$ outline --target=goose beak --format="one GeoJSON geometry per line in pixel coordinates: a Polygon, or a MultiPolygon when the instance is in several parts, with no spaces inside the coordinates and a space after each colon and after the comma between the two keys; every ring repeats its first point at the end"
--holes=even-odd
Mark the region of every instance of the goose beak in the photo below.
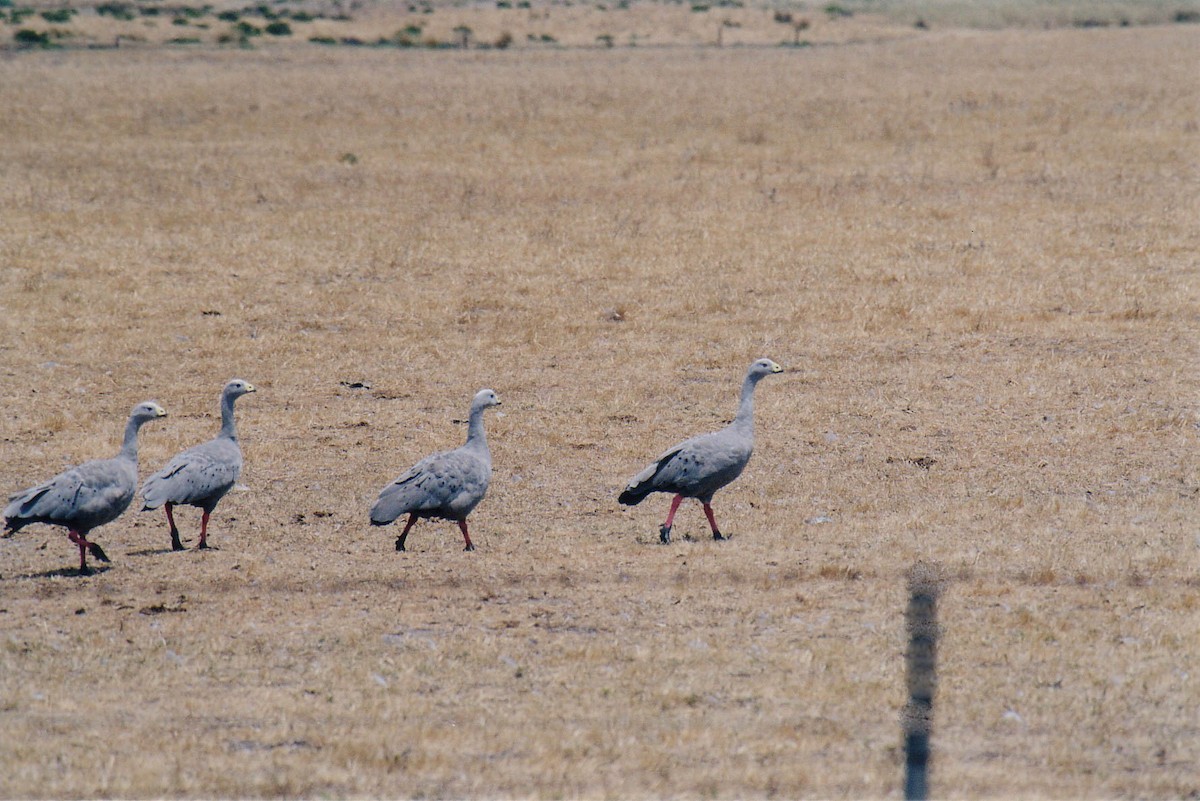
{"type": "Polygon", "coordinates": [[[251,384],[247,384],[245,390],[248,393],[256,392],[257,388],[251,384]]]}
{"type": "Polygon", "coordinates": [[[773,364],[771,370],[772,373],[780,373],[784,371],[784,368],[777,364],[773,364]]]}

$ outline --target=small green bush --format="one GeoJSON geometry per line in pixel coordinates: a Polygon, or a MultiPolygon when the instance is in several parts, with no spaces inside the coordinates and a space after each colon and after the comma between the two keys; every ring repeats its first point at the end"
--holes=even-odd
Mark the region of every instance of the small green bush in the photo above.
{"type": "Polygon", "coordinates": [[[117,20],[128,21],[134,19],[134,8],[131,3],[123,2],[106,2],[95,6],[96,14],[103,16],[109,16],[117,20]]]}
{"type": "Polygon", "coordinates": [[[240,18],[240,13],[235,10],[227,10],[219,13],[217,16],[218,20],[229,22],[237,22],[240,18]]]}
{"type": "Polygon", "coordinates": [[[61,24],[70,22],[72,17],[77,13],[74,9],[68,8],[54,9],[40,12],[40,16],[49,23],[61,24]]]}
{"type": "Polygon", "coordinates": [[[262,30],[256,26],[243,20],[238,22],[234,27],[234,32],[241,37],[245,38],[261,36],[262,30]]]}
{"type": "Polygon", "coordinates": [[[14,40],[17,44],[28,47],[37,46],[45,47],[50,45],[50,38],[48,34],[29,29],[19,29],[14,35],[14,40]]]}
{"type": "Polygon", "coordinates": [[[324,45],[333,45],[337,44],[337,40],[334,37],[321,35],[309,37],[308,41],[314,43],[324,45]]]}
{"type": "Polygon", "coordinates": [[[293,33],[290,25],[286,22],[276,20],[269,23],[265,28],[265,32],[272,36],[289,36],[293,33]]]}

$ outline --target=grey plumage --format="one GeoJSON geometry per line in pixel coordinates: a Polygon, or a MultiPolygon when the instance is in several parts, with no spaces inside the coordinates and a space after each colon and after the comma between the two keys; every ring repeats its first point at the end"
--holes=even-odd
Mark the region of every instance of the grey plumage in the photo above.
{"type": "Polygon", "coordinates": [[[475,394],[471,406],[466,444],[457,449],[433,454],[420,461],[382,490],[370,511],[370,523],[378,526],[390,524],[402,515],[408,514],[409,518],[396,542],[396,551],[404,551],[407,535],[418,518],[439,518],[456,521],[465,540],[465,550],[474,550],[465,519],[485,496],[491,478],[491,459],[483,424],[483,411],[501,403],[494,390],[484,389],[475,394]]]}
{"type": "Polygon", "coordinates": [[[668,544],[675,514],[683,498],[696,498],[701,502],[715,539],[724,539],[716,524],[711,505],[713,495],[740,475],[751,457],[753,449],[753,392],[759,380],[768,375],[782,371],[781,366],[764,357],[751,365],[743,382],[738,410],[735,419],[726,427],[718,431],[691,438],[670,448],[631,480],[618,499],[622,505],[635,505],[655,491],[675,494],[665,523],[660,528],[660,540],[668,544]]]}
{"type": "Polygon", "coordinates": [[[64,471],[47,482],[12,495],[4,513],[7,536],[30,524],[41,523],[66,527],[71,541],[80,548],[80,573],[89,573],[86,560],[88,551],[100,561],[110,561],[99,545],[88,540],[91,531],[118,518],[132,502],[137,486],[137,453],[138,431],[145,422],[165,416],[166,412],[154,402],[144,402],[134,407],[126,425],[122,448],[115,458],[90,461],[64,471]]]}
{"type": "Polygon", "coordinates": [[[148,478],[142,486],[143,511],[165,506],[173,550],[184,550],[173,515],[173,507],[180,504],[198,507],[202,512],[199,548],[207,548],[207,527],[210,515],[220,501],[234,486],[240,475],[243,459],[238,441],[234,416],[234,402],[241,396],[256,391],[256,387],[241,379],[233,379],[226,384],[221,394],[220,403],[222,426],[216,438],[181,452],[175,456],[159,471],[148,478]]]}

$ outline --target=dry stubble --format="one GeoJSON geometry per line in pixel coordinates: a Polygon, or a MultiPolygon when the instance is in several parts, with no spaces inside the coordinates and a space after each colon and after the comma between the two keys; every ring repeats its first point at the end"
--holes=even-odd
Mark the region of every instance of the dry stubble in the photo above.
{"type": "Polygon", "coordinates": [[[216,391],[235,374],[261,387],[240,406],[247,485],[214,516],[215,553],[171,554],[159,515],[132,513],[98,533],[115,564],[90,580],[63,573],[72,554],[61,533],[35,528],[1,543],[0,793],[7,796],[884,796],[900,787],[904,570],[917,558],[944,565],[942,675],[934,731],[936,793],[948,795],[1186,795],[1197,792],[1196,675],[1186,662],[1198,645],[1195,432],[1197,82],[1189,30],[935,34],[921,40],[804,50],[437,53],[338,51],[27,53],[0,64],[4,161],[0,177],[4,379],[0,484],[15,490],[72,462],[110,452],[131,403],[154,396],[174,415],[143,432],[143,472],[215,429],[216,391]],[[731,543],[708,543],[698,509],[684,507],[673,547],[654,545],[665,497],[625,511],[613,499],[622,482],[665,445],[727,420],[744,365],[765,354],[793,370],[760,386],[757,454],[744,479],[716,501],[731,543]],[[493,491],[472,519],[479,552],[464,555],[453,527],[421,523],[402,556],[364,514],[379,486],[422,454],[457,442],[470,393],[487,384],[507,401],[489,423],[496,469],[493,491]]]}

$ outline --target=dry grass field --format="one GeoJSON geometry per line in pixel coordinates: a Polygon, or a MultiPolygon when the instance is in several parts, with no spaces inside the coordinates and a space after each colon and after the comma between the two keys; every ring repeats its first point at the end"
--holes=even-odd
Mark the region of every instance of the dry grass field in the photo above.
{"type": "MultiPolygon", "coordinates": [[[[129,407],[152,397],[171,414],[142,430],[141,474],[217,431],[217,393],[235,375],[260,387],[239,403],[244,479],[212,517],[212,551],[172,553],[162,512],[128,513],[95,534],[114,561],[87,578],[73,572],[77,553],[60,530],[34,526],[0,542],[0,797],[453,797],[632,798],[899,797],[907,569],[924,560],[944,577],[931,784],[940,797],[1197,797],[1200,793],[1200,468],[1196,462],[1200,308],[1200,29],[1186,25],[1038,30],[915,30],[852,18],[866,33],[820,46],[464,50],[324,48],[298,42],[251,48],[76,50],[0,52],[0,490],[13,493],[77,461],[114,454],[129,407]],[[713,543],[697,504],[682,507],[671,546],[656,541],[668,497],[622,509],[615,498],[627,479],[670,443],[728,421],[746,365],[762,355],[788,368],[758,387],[756,457],[714,506],[730,542],[713,543]],[[365,515],[380,487],[425,453],[459,444],[471,393],[493,386],[506,404],[487,418],[495,468],[490,494],[472,517],[473,554],[451,524],[420,522],[403,554],[365,515]]],[[[182,510],[184,538],[196,541],[198,512],[182,510]]]]}

